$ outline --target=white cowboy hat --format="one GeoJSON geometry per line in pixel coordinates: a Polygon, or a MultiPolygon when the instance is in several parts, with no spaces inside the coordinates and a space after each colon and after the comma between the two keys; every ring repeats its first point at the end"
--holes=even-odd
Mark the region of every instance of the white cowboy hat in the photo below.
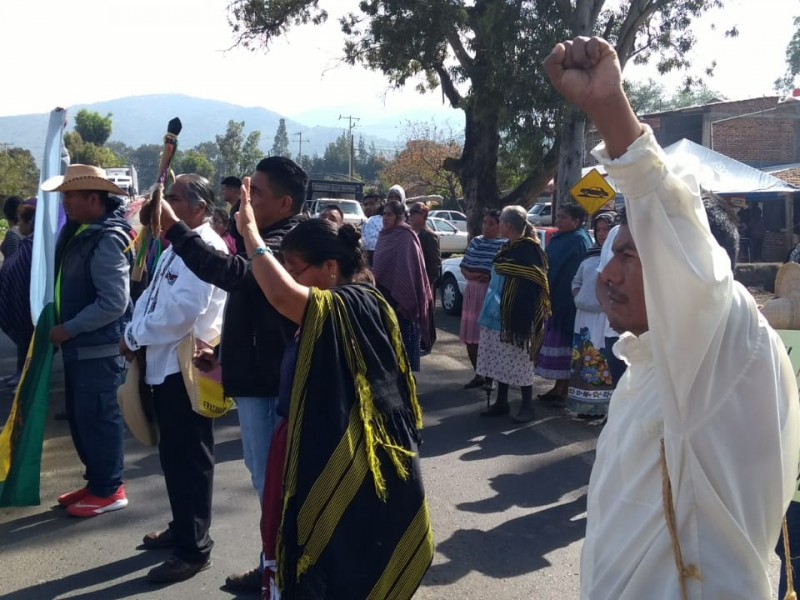
{"type": "Polygon", "coordinates": [[[128,196],[127,192],[106,178],[106,173],[104,169],[90,165],[74,164],[67,167],[66,175],[53,176],[41,184],[41,189],[48,192],[55,191],[61,192],[72,191],[105,191],[117,195],[128,196]]]}
{"type": "Polygon", "coordinates": [[[133,360],[128,366],[125,382],[118,388],[117,395],[124,421],[134,437],[143,444],[150,446],[157,446],[159,439],[159,434],[157,424],[147,418],[142,402],[140,391],[140,368],[137,360],[133,360]]]}

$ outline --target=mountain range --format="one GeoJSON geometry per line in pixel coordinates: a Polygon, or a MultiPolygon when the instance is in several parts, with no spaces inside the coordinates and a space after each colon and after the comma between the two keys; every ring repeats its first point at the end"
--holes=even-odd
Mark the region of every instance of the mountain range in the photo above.
{"type": "MultiPolygon", "coordinates": [[[[113,130],[109,141],[118,141],[135,148],[143,144],[161,144],[169,120],[177,115],[184,125],[179,140],[185,150],[207,141],[214,141],[217,134],[224,134],[229,120],[245,122],[245,135],[255,130],[261,131],[261,146],[265,153],[271,148],[281,115],[261,107],[245,107],[220,101],[203,99],[177,94],[163,94],[130,97],[69,107],[71,117],[83,108],[104,115],[112,113],[113,130]]],[[[292,152],[297,153],[299,137],[293,134],[302,133],[302,152],[308,155],[323,154],[326,146],[347,130],[345,120],[338,126],[306,124],[313,119],[335,124],[339,118],[322,110],[302,116],[305,123],[286,118],[286,124],[292,152]]],[[[43,155],[48,113],[0,117],[0,145],[8,147],[20,147],[30,150],[38,163],[43,155]]],[[[453,111],[440,113],[435,114],[414,112],[371,121],[367,131],[359,131],[358,124],[354,130],[355,139],[362,137],[369,148],[372,142],[382,152],[392,151],[398,147],[403,125],[406,121],[423,121],[457,113],[453,111]]]]}

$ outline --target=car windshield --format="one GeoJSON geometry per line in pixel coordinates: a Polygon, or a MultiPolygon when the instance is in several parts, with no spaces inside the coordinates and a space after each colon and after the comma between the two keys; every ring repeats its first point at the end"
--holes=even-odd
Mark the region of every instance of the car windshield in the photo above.
{"type": "Polygon", "coordinates": [[[321,206],[320,205],[320,210],[329,205],[334,205],[338,206],[341,210],[343,214],[354,214],[358,215],[362,213],[360,205],[354,202],[350,203],[351,202],[328,202],[321,206]]]}
{"type": "Polygon", "coordinates": [[[438,220],[429,220],[428,223],[433,229],[439,232],[446,233],[456,233],[458,229],[446,221],[438,220]]]}

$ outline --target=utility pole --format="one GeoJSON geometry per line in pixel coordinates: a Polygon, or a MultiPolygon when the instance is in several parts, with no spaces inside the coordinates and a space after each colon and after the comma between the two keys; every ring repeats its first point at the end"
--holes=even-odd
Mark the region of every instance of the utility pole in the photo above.
{"type": "MultiPolygon", "coordinates": [[[[298,136],[298,142],[299,146],[298,151],[298,157],[299,161],[302,161],[302,150],[303,136],[302,132],[298,132],[291,134],[294,136],[298,136]]],[[[306,139],[307,142],[311,140],[307,139],[306,139]]]]}
{"type": "Polygon", "coordinates": [[[354,157],[354,149],[352,129],[356,125],[352,122],[360,120],[359,118],[352,116],[344,116],[340,115],[338,119],[348,119],[349,124],[348,128],[349,132],[349,141],[350,145],[349,152],[349,175],[352,179],[354,175],[353,167],[354,157]]]}
{"type": "Polygon", "coordinates": [[[3,152],[3,154],[7,154],[8,153],[8,149],[14,145],[10,143],[0,142],[0,146],[2,146],[3,152]]]}

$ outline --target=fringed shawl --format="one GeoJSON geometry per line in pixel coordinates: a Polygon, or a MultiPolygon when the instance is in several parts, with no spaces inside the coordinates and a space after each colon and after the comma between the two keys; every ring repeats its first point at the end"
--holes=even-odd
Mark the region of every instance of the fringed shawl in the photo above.
{"type": "Polygon", "coordinates": [[[427,275],[421,245],[416,234],[406,223],[401,223],[394,227],[381,230],[373,260],[373,270],[377,286],[387,295],[387,299],[400,316],[419,325],[423,340],[429,342],[430,321],[433,309],[433,298],[427,275]]]}
{"type": "Polygon", "coordinates": [[[422,414],[394,311],[376,289],[363,283],[325,291],[313,289],[302,325],[289,416],[282,519],[277,545],[278,585],[286,598],[394,598],[411,599],[433,558],[433,539],[417,453],[422,414]]]}
{"type": "Polygon", "coordinates": [[[538,354],[544,338],[544,322],[551,314],[550,296],[547,272],[548,268],[547,257],[538,242],[530,237],[521,237],[503,247],[494,259],[494,267],[498,274],[505,276],[501,299],[501,340],[526,349],[533,360],[538,354]]]}

